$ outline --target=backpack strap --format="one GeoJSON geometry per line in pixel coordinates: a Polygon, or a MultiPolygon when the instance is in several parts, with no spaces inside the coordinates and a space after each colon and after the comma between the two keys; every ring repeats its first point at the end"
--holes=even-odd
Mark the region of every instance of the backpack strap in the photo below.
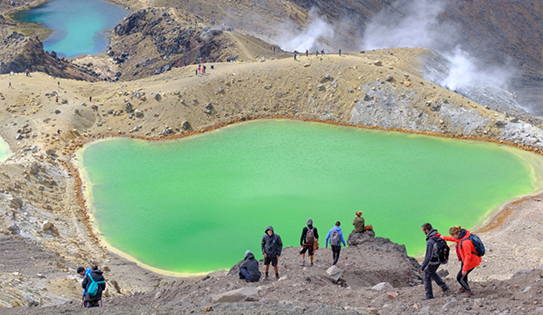
{"type": "MultiPolygon", "coordinates": [[[[472,244],[475,250],[475,244],[474,246],[473,242],[470,237],[472,236],[470,235],[469,237],[465,238],[462,241],[461,239],[460,245],[460,249],[463,249],[463,242],[466,240],[471,240],[469,241],[473,243],[472,244]]],[[[472,250],[472,254],[476,254],[477,256],[476,250],[474,253],[472,250]]]]}
{"type": "Polygon", "coordinates": [[[101,284],[106,282],[104,281],[95,281],[92,277],[90,273],[88,275],[92,282],[96,282],[94,283],[101,284]]]}

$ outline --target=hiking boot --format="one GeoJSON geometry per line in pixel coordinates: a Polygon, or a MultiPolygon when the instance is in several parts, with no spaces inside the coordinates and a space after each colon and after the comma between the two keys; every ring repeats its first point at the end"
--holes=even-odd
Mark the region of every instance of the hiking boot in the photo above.
{"type": "Polygon", "coordinates": [[[278,274],[276,274],[276,279],[279,279],[280,278],[278,274]]]}
{"type": "Polygon", "coordinates": [[[448,288],[442,289],[443,293],[449,293],[450,292],[450,288],[446,287],[448,288]]]}
{"type": "Polygon", "coordinates": [[[313,267],[315,265],[312,263],[310,263],[310,266],[313,267]]]}
{"type": "Polygon", "coordinates": [[[268,281],[269,280],[268,275],[265,275],[264,281],[268,281]]]}
{"type": "Polygon", "coordinates": [[[305,261],[301,261],[300,265],[303,266],[305,266],[305,261]]]}
{"type": "Polygon", "coordinates": [[[426,297],[422,297],[421,300],[423,301],[433,299],[433,297],[425,296],[426,297]]]}

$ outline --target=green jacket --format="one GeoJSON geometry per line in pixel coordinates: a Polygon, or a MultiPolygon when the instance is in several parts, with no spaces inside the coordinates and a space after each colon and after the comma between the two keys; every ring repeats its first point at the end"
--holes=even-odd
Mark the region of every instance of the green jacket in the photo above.
{"type": "Polygon", "coordinates": [[[355,217],[354,221],[353,222],[354,228],[354,232],[359,233],[360,233],[364,232],[365,220],[363,217],[355,217]]]}

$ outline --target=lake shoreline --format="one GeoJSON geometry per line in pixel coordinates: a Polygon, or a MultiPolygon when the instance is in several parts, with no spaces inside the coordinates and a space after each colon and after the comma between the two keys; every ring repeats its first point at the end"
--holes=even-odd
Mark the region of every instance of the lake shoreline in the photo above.
{"type": "MultiPolygon", "coordinates": [[[[101,243],[111,251],[124,258],[137,264],[141,267],[165,276],[184,277],[191,277],[203,275],[221,270],[197,273],[180,273],[153,267],[146,264],[108,243],[100,234],[94,223],[94,219],[89,210],[89,204],[88,197],[85,193],[84,183],[87,183],[80,171],[81,167],[75,158],[79,151],[87,144],[101,140],[120,138],[126,138],[137,139],[151,142],[160,141],[170,141],[202,134],[239,123],[260,120],[273,120],[277,119],[320,123],[355,128],[403,133],[473,141],[481,141],[504,145],[512,149],[520,149],[543,156],[541,152],[528,147],[524,147],[511,143],[490,139],[475,137],[448,135],[395,128],[386,128],[370,126],[357,125],[309,118],[280,115],[264,116],[248,117],[206,127],[202,129],[189,131],[181,134],[161,137],[129,136],[106,134],[97,135],[86,139],[76,147],[69,151],[70,160],[65,165],[76,181],[76,192],[80,207],[80,212],[85,219],[84,223],[92,237],[97,243],[101,243]]],[[[472,230],[477,233],[490,232],[504,225],[510,217],[514,214],[513,207],[517,207],[523,203],[543,195],[543,186],[534,192],[505,202],[490,210],[481,221],[476,224],[472,230]]],[[[525,162],[532,167],[533,163],[525,162]]],[[[416,254],[417,259],[421,258],[416,254]]],[[[537,178],[541,181],[542,177],[537,178]]]]}

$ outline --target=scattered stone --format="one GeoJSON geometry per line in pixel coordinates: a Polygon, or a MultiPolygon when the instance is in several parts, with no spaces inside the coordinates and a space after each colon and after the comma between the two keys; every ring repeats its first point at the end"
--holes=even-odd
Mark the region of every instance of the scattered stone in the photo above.
{"type": "Polygon", "coordinates": [[[39,173],[39,168],[37,163],[36,162],[32,162],[30,165],[30,172],[31,174],[35,174],[39,173]]]}
{"type": "Polygon", "coordinates": [[[106,265],[103,265],[101,269],[101,270],[109,272],[110,271],[112,270],[106,265]]]}
{"type": "Polygon", "coordinates": [[[131,103],[127,102],[125,106],[125,109],[127,113],[131,113],[133,112],[133,108],[131,103]]]}
{"type": "Polygon", "coordinates": [[[386,81],[390,82],[394,80],[392,79],[394,79],[392,75],[387,75],[386,77],[386,81]]]}
{"type": "Polygon", "coordinates": [[[342,272],[340,268],[334,265],[330,267],[326,272],[332,281],[336,282],[341,278],[342,274],[342,272]]]}
{"type": "Polygon", "coordinates": [[[154,97],[156,99],[154,100],[160,101],[161,97],[162,98],[160,94],[156,93],[154,97]]]}
{"type": "Polygon", "coordinates": [[[457,305],[458,307],[458,301],[457,303],[456,299],[452,299],[452,300],[448,302],[442,306],[442,310],[445,310],[455,308],[457,305]]]}
{"type": "Polygon", "coordinates": [[[374,63],[375,66],[382,66],[382,62],[379,60],[375,60],[374,63]]]}
{"type": "Polygon", "coordinates": [[[333,77],[328,74],[325,75],[325,76],[321,78],[320,83],[324,83],[328,81],[333,81],[334,79],[333,77]]]}
{"type": "Polygon", "coordinates": [[[309,63],[307,63],[302,66],[306,67],[310,67],[312,65],[309,63]]]}
{"type": "Polygon", "coordinates": [[[211,295],[211,299],[212,303],[229,303],[247,301],[257,301],[259,297],[257,288],[252,287],[244,287],[242,288],[215,295],[211,295]]]}
{"type": "Polygon", "coordinates": [[[516,123],[519,122],[519,119],[516,117],[512,117],[508,120],[512,123],[516,123]]]}
{"type": "Polygon", "coordinates": [[[10,206],[15,209],[20,209],[24,204],[23,200],[19,198],[11,198],[10,201],[10,206]]]}
{"type": "Polygon", "coordinates": [[[56,150],[52,149],[48,149],[47,151],[46,149],[46,154],[50,155],[51,156],[57,155],[56,154],[56,150]]]}
{"type": "Polygon", "coordinates": [[[263,87],[267,90],[271,89],[273,87],[270,85],[266,85],[263,87]]]}
{"type": "Polygon", "coordinates": [[[134,112],[135,116],[139,118],[143,117],[144,115],[143,111],[142,111],[138,109],[137,108],[134,112]]]}
{"type": "Polygon", "coordinates": [[[375,308],[368,308],[367,310],[369,314],[374,315],[380,315],[379,311],[375,308]]]}
{"type": "Polygon", "coordinates": [[[218,90],[219,93],[223,93],[224,91],[224,89],[221,85],[218,90]]]}
{"type": "Polygon", "coordinates": [[[392,299],[393,299],[397,298],[399,294],[395,292],[387,292],[387,296],[392,299]]]}
{"type": "Polygon", "coordinates": [[[8,227],[7,229],[11,234],[16,235],[14,234],[18,234],[20,233],[20,229],[19,228],[15,222],[12,222],[8,227]]]}
{"type": "Polygon", "coordinates": [[[24,138],[21,134],[17,134],[16,138],[15,136],[16,140],[22,140],[24,138]]]}
{"type": "Polygon", "coordinates": [[[184,121],[182,124],[182,128],[185,130],[189,130],[192,129],[192,128],[189,122],[188,121],[184,121]]]}
{"type": "Polygon", "coordinates": [[[390,283],[386,282],[382,282],[372,287],[372,290],[375,291],[393,290],[394,289],[392,285],[390,283]]]}
{"type": "Polygon", "coordinates": [[[499,128],[503,127],[503,126],[507,125],[507,121],[503,120],[498,120],[495,122],[495,126],[499,128]]]}
{"type": "Polygon", "coordinates": [[[42,230],[49,230],[54,226],[53,223],[49,222],[50,221],[45,221],[42,226],[42,230]]]}
{"type": "Polygon", "coordinates": [[[332,81],[331,84],[333,88],[337,88],[338,85],[336,81],[332,81]]]}
{"type": "Polygon", "coordinates": [[[318,90],[320,91],[324,91],[325,90],[325,86],[323,84],[319,84],[317,87],[318,90]]]}

